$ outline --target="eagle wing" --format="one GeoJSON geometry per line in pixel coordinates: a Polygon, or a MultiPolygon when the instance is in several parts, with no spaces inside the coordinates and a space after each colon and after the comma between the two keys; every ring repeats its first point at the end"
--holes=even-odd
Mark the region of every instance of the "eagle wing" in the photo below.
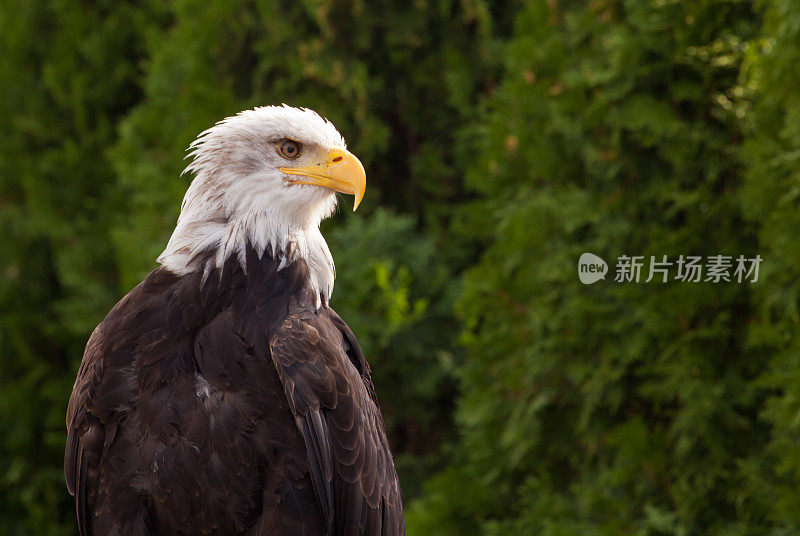
{"type": "Polygon", "coordinates": [[[88,424],[87,402],[90,394],[102,378],[102,361],[97,350],[98,339],[101,337],[99,325],[90,338],[85,353],[68,406],[66,423],[68,432],[64,463],[66,483],[69,491],[75,498],[79,532],[81,536],[91,536],[90,516],[86,483],[89,464],[87,458],[95,455],[95,445],[88,445],[86,440],[103,433],[99,423],[88,424]]]}
{"type": "Polygon", "coordinates": [[[271,354],[299,429],[303,436],[311,469],[313,486],[330,536],[369,535],[399,535],[405,533],[402,502],[399,485],[387,439],[383,420],[374,397],[368,369],[351,330],[328,308],[326,315],[304,310],[290,313],[272,337],[270,345],[271,354]]]}
{"type": "Polygon", "coordinates": [[[65,452],[65,476],[68,489],[75,497],[79,531],[81,536],[91,536],[93,511],[100,460],[104,451],[114,439],[119,416],[127,410],[134,393],[130,380],[131,369],[128,357],[121,355],[111,363],[106,363],[105,332],[106,322],[102,322],[94,331],[88,342],[68,406],[66,420],[68,435],[65,452]]]}

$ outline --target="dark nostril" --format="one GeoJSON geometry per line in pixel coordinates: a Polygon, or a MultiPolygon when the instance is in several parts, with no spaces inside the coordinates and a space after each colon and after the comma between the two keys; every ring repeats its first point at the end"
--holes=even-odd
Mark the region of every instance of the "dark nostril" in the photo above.
{"type": "Polygon", "coordinates": [[[333,163],[337,163],[343,160],[343,157],[339,156],[336,156],[332,161],[333,163]]]}

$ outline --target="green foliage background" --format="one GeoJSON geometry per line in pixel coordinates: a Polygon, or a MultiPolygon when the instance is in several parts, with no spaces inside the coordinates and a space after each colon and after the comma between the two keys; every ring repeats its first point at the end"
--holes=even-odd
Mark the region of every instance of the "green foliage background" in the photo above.
{"type": "Polygon", "coordinates": [[[179,178],[187,143],[216,120],[254,105],[282,103],[314,108],[333,120],[367,168],[370,189],[357,215],[344,208],[323,226],[336,260],[338,276],[333,304],[355,331],[371,362],[405,492],[409,534],[783,535],[800,531],[800,168],[800,4],[791,0],[672,0],[508,1],[462,0],[136,1],[0,0],[0,223],[0,534],[75,534],[74,512],[61,472],[66,403],[87,336],[112,305],[151,269],[174,224],[188,178],[179,178]],[[587,250],[608,259],[626,255],[760,255],[765,258],[756,284],[665,283],[581,285],[576,276],[576,259],[587,250]]]}

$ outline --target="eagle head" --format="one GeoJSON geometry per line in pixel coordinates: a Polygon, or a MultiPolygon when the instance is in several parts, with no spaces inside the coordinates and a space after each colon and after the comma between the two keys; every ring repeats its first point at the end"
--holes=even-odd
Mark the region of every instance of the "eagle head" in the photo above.
{"type": "Polygon", "coordinates": [[[331,122],[311,110],[284,105],[254,108],[224,119],[199,135],[189,148],[190,163],[184,172],[195,176],[184,198],[176,229],[158,261],[170,270],[181,274],[209,267],[205,264],[210,257],[220,267],[230,255],[237,255],[244,267],[244,251],[249,244],[261,256],[266,251],[275,256],[283,256],[284,265],[300,257],[308,263],[312,280],[326,302],[333,287],[333,262],[326,244],[319,231],[319,223],[334,212],[337,203],[336,192],[355,195],[354,211],[363,197],[366,185],[366,175],[361,162],[347,150],[344,139],[331,122]]]}

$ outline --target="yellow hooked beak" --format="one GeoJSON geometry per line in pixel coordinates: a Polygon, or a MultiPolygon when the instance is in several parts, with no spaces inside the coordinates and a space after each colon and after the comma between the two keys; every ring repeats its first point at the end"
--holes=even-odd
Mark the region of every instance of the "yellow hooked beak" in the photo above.
{"type": "Polygon", "coordinates": [[[355,199],[353,210],[356,210],[364,196],[366,185],[366,176],[364,168],[359,159],[347,150],[334,148],[329,151],[323,163],[302,167],[279,167],[280,172],[290,175],[297,175],[297,179],[290,179],[290,184],[306,184],[326,187],[342,193],[354,195],[355,199]]]}

